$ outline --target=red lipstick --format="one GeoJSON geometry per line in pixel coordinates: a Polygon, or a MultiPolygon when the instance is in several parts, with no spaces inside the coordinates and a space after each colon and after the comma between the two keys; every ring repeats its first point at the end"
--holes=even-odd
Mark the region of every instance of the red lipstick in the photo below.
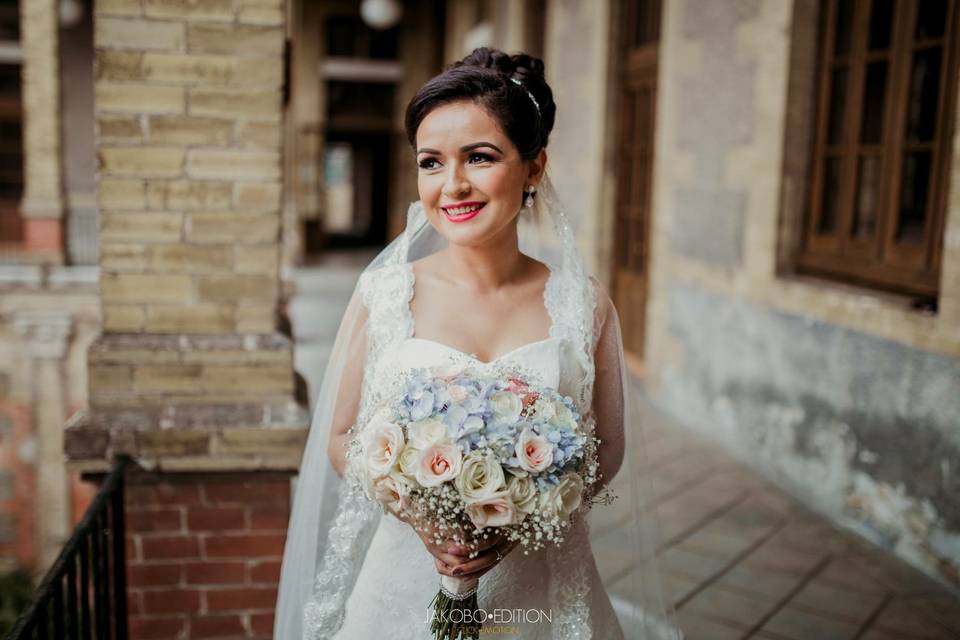
{"type": "Polygon", "coordinates": [[[485,206],[484,202],[469,201],[458,203],[452,205],[441,207],[446,215],[447,219],[453,222],[464,222],[469,220],[478,215],[481,210],[485,206]],[[471,210],[457,214],[451,213],[451,210],[466,209],[468,208],[471,210]]]}

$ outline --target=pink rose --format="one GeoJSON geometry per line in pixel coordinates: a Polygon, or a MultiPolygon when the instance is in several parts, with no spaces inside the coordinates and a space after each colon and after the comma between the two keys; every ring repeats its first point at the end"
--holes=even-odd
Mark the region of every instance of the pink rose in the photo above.
{"type": "Polygon", "coordinates": [[[477,529],[509,525],[517,522],[517,510],[511,498],[508,489],[494,493],[490,497],[470,503],[465,508],[466,513],[477,529]]]}
{"type": "Polygon", "coordinates": [[[462,456],[460,449],[450,441],[434,443],[423,451],[416,467],[416,479],[423,487],[432,487],[437,486],[458,476],[461,470],[462,456]]]}
{"type": "Polygon", "coordinates": [[[544,437],[535,433],[531,428],[525,428],[518,439],[515,450],[520,466],[526,471],[533,473],[538,473],[548,468],[553,463],[553,445],[544,437]]]}

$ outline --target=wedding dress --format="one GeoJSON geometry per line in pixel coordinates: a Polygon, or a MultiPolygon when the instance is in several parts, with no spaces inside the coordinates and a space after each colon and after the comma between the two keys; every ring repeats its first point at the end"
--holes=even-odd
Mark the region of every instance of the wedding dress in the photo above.
{"type": "Polygon", "coordinates": [[[598,422],[605,426],[606,450],[620,468],[615,474],[621,514],[602,531],[604,550],[615,554],[616,562],[607,566],[605,585],[598,570],[586,512],[577,512],[563,542],[525,555],[519,546],[479,579],[478,604],[488,615],[496,609],[499,617],[483,626],[499,626],[504,637],[561,640],[675,639],[680,637],[661,593],[655,555],[656,522],[644,496],[642,425],[632,416],[619,325],[614,308],[596,280],[586,273],[575,247],[573,233],[548,178],[541,183],[535,209],[520,216],[520,250],[551,268],[542,297],[551,322],[548,337],[523,345],[488,362],[435,341],[416,336],[410,305],[415,283],[412,262],[444,248],[445,242],[427,221],[420,203],[410,205],[406,229],[363,272],[341,324],[324,378],[294,492],[294,504],[288,529],[274,627],[274,640],[431,639],[428,606],[439,588],[439,576],[431,556],[414,530],[362,497],[334,472],[327,455],[328,437],[343,394],[357,390],[341,388],[341,381],[361,379],[353,424],[362,425],[383,401],[396,397],[405,370],[459,362],[481,369],[507,364],[529,371],[533,383],[554,388],[571,399],[591,431],[598,422]],[[603,393],[594,395],[595,384],[603,393]]]}
{"type": "MultiPolygon", "coordinates": [[[[436,592],[438,576],[433,559],[412,527],[390,515],[382,515],[347,604],[344,624],[336,638],[344,640],[431,639],[428,605],[436,592]],[[388,624],[376,612],[393,613],[388,624]]],[[[374,385],[386,385],[410,369],[457,365],[483,369],[505,364],[515,364],[530,372],[536,385],[556,389],[563,395],[572,395],[583,374],[568,342],[552,336],[524,345],[487,362],[435,341],[414,337],[397,340],[382,351],[374,375],[374,385]]],[[[543,550],[526,555],[516,549],[481,578],[478,596],[479,607],[507,630],[499,635],[534,640],[551,638],[550,565],[543,550]]],[[[567,552],[581,563],[590,585],[589,613],[594,637],[615,640],[623,639],[623,634],[601,581],[581,519],[564,543],[567,552]]],[[[391,311],[405,314],[404,325],[413,326],[408,304],[398,307],[375,292],[363,291],[371,305],[388,304],[391,311]]],[[[362,287],[378,287],[376,280],[389,281],[391,277],[373,271],[362,287]]],[[[404,282],[412,289],[413,277],[408,265],[399,268],[408,272],[404,282]]],[[[413,292],[403,291],[400,299],[409,300],[413,292]]],[[[550,291],[553,272],[545,290],[550,291]]],[[[370,314],[379,315],[379,310],[373,308],[370,314]]]]}

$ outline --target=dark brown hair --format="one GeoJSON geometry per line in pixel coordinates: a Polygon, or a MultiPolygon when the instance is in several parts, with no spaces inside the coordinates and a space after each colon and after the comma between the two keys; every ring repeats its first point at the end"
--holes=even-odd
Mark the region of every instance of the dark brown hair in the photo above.
{"type": "Polygon", "coordinates": [[[417,129],[424,118],[437,107],[462,100],[472,101],[485,108],[499,124],[505,134],[513,143],[524,160],[534,159],[546,145],[554,124],[556,109],[551,89],[545,82],[543,61],[522,53],[511,55],[497,49],[477,48],[463,59],[450,65],[442,72],[423,85],[407,106],[405,118],[405,128],[410,145],[415,148],[417,129]],[[539,111],[531,98],[531,94],[539,106],[539,111]]]}

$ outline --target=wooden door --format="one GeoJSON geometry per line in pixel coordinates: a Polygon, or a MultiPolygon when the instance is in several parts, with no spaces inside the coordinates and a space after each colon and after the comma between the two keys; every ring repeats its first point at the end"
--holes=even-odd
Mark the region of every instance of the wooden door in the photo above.
{"type": "Polygon", "coordinates": [[[644,348],[645,316],[648,282],[649,231],[650,227],[658,56],[661,9],[661,0],[623,0],[623,32],[620,39],[621,66],[619,103],[617,179],[616,212],[613,269],[613,297],[620,314],[625,350],[637,357],[642,357],[644,348]]]}

